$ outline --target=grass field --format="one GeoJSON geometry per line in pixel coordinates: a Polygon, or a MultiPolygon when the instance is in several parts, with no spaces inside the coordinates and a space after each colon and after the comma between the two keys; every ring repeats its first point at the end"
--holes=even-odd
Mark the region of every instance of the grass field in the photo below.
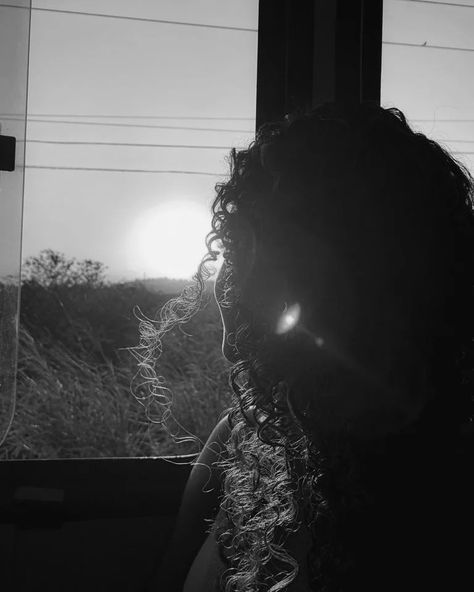
{"type": "MultiPolygon", "coordinates": [[[[44,286],[34,281],[26,281],[22,287],[17,380],[17,398],[15,419],[6,441],[0,450],[0,459],[112,457],[143,456],[197,452],[197,443],[176,444],[160,425],[154,424],[147,419],[144,408],[132,395],[130,385],[137,368],[135,358],[125,349],[138,343],[138,321],[133,314],[133,306],[138,306],[148,316],[153,316],[170,296],[159,292],[159,282],[151,283],[136,282],[124,284],[44,286]]],[[[220,351],[221,329],[217,308],[211,296],[208,305],[182,330],[174,330],[165,336],[158,371],[165,379],[173,399],[173,413],[185,429],[205,441],[222,410],[230,405],[230,392],[227,383],[228,366],[220,351]]],[[[171,422],[170,427],[177,431],[179,427],[171,422]]],[[[182,429],[177,435],[187,435],[182,429]]]]}

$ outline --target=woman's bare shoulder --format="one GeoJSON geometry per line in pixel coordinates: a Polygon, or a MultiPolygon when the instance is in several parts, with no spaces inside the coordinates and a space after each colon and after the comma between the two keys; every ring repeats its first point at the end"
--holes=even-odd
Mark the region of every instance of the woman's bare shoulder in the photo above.
{"type": "Polygon", "coordinates": [[[231,433],[231,426],[229,420],[229,416],[230,412],[228,410],[218,422],[215,427],[211,433],[207,442],[210,443],[215,443],[221,448],[225,448],[225,445],[229,438],[231,433]]]}
{"type": "MultiPolygon", "coordinates": [[[[156,580],[152,582],[152,586],[168,581],[173,582],[173,590],[181,589],[187,572],[208,535],[209,525],[213,523],[219,510],[222,487],[222,472],[217,462],[224,459],[226,449],[225,444],[231,432],[226,413],[220,421],[216,424],[198,457],[194,462],[184,490],[174,532],[165,554],[161,561],[156,580]]],[[[209,540],[206,548],[208,553],[211,544],[209,540]]]]}
{"type": "Polygon", "coordinates": [[[212,431],[196,461],[195,460],[195,465],[205,465],[212,469],[219,468],[214,463],[225,459],[227,450],[226,445],[231,433],[231,428],[229,422],[229,415],[227,412],[218,422],[212,431]]]}

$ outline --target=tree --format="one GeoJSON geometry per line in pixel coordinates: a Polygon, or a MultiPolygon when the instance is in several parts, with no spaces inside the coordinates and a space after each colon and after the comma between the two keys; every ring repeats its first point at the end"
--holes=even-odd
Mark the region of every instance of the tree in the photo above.
{"type": "Polygon", "coordinates": [[[102,263],[91,259],[77,260],[73,258],[68,259],[63,253],[57,252],[51,249],[44,249],[36,256],[27,257],[22,267],[22,280],[25,281],[35,282],[44,287],[83,285],[81,286],[98,287],[104,285],[105,281],[105,274],[106,266],[102,263]]]}

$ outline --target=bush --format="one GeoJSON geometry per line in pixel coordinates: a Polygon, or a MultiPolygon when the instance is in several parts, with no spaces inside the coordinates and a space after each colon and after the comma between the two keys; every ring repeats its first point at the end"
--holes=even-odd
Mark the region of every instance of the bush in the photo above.
{"type": "Polygon", "coordinates": [[[75,258],[69,259],[62,253],[54,251],[51,249],[46,249],[41,251],[39,255],[30,257],[26,259],[22,266],[22,277],[27,281],[33,281],[45,287],[58,286],[84,285],[87,286],[99,286],[105,284],[105,273],[106,267],[103,263],[89,259],[78,261],[75,258]]]}

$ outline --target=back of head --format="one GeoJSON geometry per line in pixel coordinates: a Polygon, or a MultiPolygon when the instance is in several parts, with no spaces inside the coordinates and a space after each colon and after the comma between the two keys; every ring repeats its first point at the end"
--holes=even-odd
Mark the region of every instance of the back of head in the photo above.
{"type": "MultiPolygon", "coordinates": [[[[396,431],[419,416],[428,401],[442,399],[444,425],[452,411],[454,423],[466,417],[470,392],[451,394],[459,381],[458,364],[471,351],[474,326],[472,309],[474,240],[471,179],[466,171],[436,143],[411,130],[400,112],[372,105],[350,106],[329,104],[305,115],[263,127],[250,149],[234,153],[231,181],[220,186],[214,206],[216,235],[222,242],[225,265],[219,283],[226,282],[224,310],[233,346],[228,358],[264,368],[273,383],[283,381],[289,386],[291,410],[301,419],[303,410],[310,412],[313,431],[348,428],[367,436],[396,431]]],[[[254,393],[243,405],[255,404],[269,413],[275,408],[271,393],[254,393]]]]}
{"type": "MultiPolygon", "coordinates": [[[[217,186],[210,246],[218,244],[225,259],[216,282],[216,294],[225,327],[223,350],[232,363],[231,384],[234,392],[233,435],[230,442],[220,540],[231,569],[226,589],[256,589],[264,582],[290,583],[298,570],[285,548],[286,535],[302,522],[310,526],[314,543],[308,557],[312,585],[319,590],[355,590],[372,573],[394,568],[398,558],[385,559],[384,523],[392,550],[402,543],[409,498],[387,519],[408,486],[417,513],[426,492],[421,485],[425,476],[433,486],[442,457],[455,467],[446,473],[447,484],[459,468],[452,458],[472,417],[474,312],[472,308],[474,261],[474,223],[471,176],[437,143],[410,129],[401,111],[376,106],[328,104],[278,123],[265,125],[247,150],[231,152],[231,179],[217,186]],[[363,524],[369,507],[380,520],[372,519],[372,529],[363,524]],[[369,554],[384,564],[374,571],[369,554]],[[281,563],[290,568],[281,573],[281,563]]],[[[373,577],[374,588],[389,589],[388,584],[373,577]]],[[[420,517],[417,528],[420,537],[425,524],[420,517]]],[[[427,565],[418,563],[420,578],[427,565]]]]}

